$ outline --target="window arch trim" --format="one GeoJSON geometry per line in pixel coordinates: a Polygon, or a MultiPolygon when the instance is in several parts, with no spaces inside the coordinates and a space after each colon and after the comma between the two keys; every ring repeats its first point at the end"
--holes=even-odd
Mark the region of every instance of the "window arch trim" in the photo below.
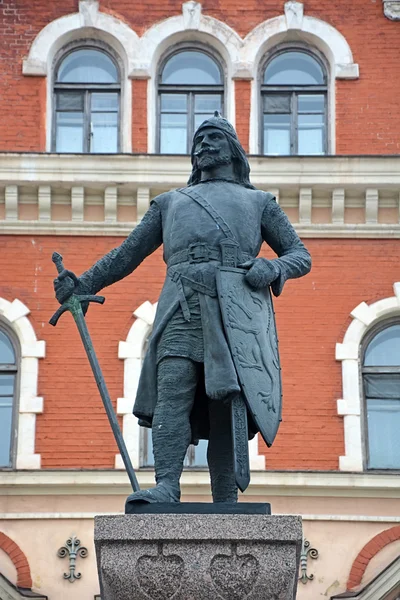
{"type": "Polygon", "coordinates": [[[336,344],[335,358],[342,363],[342,397],[337,402],[337,413],[344,418],[344,431],[345,455],[339,457],[339,470],[344,471],[364,471],[365,463],[363,415],[363,400],[361,370],[361,350],[363,341],[367,334],[380,324],[393,318],[400,318],[400,282],[396,282],[393,287],[395,296],[380,300],[369,305],[365,301],[354,308],[350,315],[352,320],[343,338],[343,342],[336,344]]]}
{"type": "MultiPolygon", "coordinates": [[[[264,155],[264,96],[268,93],[277,93],[281,92],[293,95],[318,93],[324,96],[325,100],[324,115],[324,136],[323,143],[324,155],[331,155],[332,137],[330,124],[333,117],[332,112],[331,75],[328,61],[324,55],[314,46],[301,42],[285,42],[278,45],[266,52],[259,64],[257,75],[257,95],[259,100],[257,103],[259,107],[257,123],[259,124],[258,131],[258,138],[259,142],[258,153],[264,155]],[[272,85],[263,83],[266,70],[273,60],[282,55],[291,51],[304,53],[314,59],[318,63],[322,70],[326,82],[322,85],[318,84],[314,85],[295,85],[291,86],[287,85],[272,85]]],[[[291,112],[291,149],[290,154],[300,155],[297,151],[298,143],[297,135],[298,123],[291,112]]],[[[295,110],[295,117],[297,114],[297,107],[295,110]]]]}
{"type": "Polygon", "coordinates": [[[0,319],[12,330],[20,345],[20,380],[18,413],[16,458],[15,469],[40,469],[41,461],[40,454],[35,453],[36,433],[36,414],[43,413],[43,398],[37,396],[38,388],[39,359],[45,357],[45,341],[38,341],[33,327],[28,318],[30,311],[20,300],[16,299],[12,302],[0,297],[0,319]]]}
{"type": "Polygon", "coordinates": [[[9,465],[0,465],[0,470],[12,470],[16,468],[17,446],[17,437],[16,433],[18,425],[19,399],[20,394],[21,358],[21,346],[18,337],[9,324],[0,313],[0,332],[4,333],[12,346],[14,353],[14,363],[13,368],[8,368],[7,370],[3,370],[0,364],[0,372],[3,374],[10,372],[14,374],[15,378],[13,386],[13,398],[11,424],[11,433],[9,459],[9,465]]]}

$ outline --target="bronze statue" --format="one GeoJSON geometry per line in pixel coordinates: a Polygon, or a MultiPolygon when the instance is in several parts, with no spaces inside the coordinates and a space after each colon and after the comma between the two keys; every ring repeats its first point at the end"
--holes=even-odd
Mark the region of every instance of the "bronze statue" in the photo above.
{"type": "Polygon", "coordinates": [[[287,279],[300,277],[309,272],[311,265],[310,255],[272,195],[255,189],[250,182],[248,161],[231,124],[217,113],[201,124],[195,134],[191,156],[193,168],[187,187],[156,196],[142,220],[123,243],[102,258],[79,278],[59,277],[55,280],[56,298],[62,303],[72,294],[91,295],[127,276],[149,255],[163,244],[167,275],[159,301],[153,330],[144,362],[133,412],[141,425],[152,428],[156,481],[155,488],[135,492],[129,500],[147,502],[180,502],[179,482],[187,449],[192,440],[209,439],[207,454],[214,502],[236,502],[238,486],[244,490],[249,480],[247,440],[259,430],[269,446],[273,443],[279,424],[281,405],[280,367],[269,286],[275,296],[279,296],[287,279]],[[279,257],[272,260],[257,257],[264,240],[279,257]]]}

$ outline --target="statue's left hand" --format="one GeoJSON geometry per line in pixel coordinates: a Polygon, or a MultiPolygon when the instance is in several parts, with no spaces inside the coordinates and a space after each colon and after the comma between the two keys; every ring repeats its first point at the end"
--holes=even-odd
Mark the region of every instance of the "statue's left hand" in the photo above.
{"type": "Polygon", "coordinates": [[[239,265],[239,267],[249,269],[245,277],[246,281],[255,289],[258,289],[269,286],[280,274],[278,266],[274,264],[274,262],[264,258],[256,258],[239,265]]]}

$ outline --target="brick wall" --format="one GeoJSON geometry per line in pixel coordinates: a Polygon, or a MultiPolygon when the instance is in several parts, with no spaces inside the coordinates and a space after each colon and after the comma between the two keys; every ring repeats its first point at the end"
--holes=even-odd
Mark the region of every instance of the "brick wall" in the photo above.
{"type": "MultiPolygon", "coordinates": [[[[351,47],[355,60],[360,66],[360,79],[356,81],[336,81],[337,154],[377,154],[398,153],[400,149],[400,120],[398,116],[398,99],[400,91],[400,81],[396,76],[400,46],[399,24],[384,17],[381,1],[370,0],[336,1],[304,0],[305,14],[319,18],[333,25],[345,36],[351,47]]],[[[78,0],[70,0],[60,3],[36,0],[34,5],[26,0],[1,0],[0,5],[0,66],[2,75],[0,85],[0,150],[41,151],[45,149],[45,78],[26,77],[22,75],[22,59],[28,54],[31,43],[42,28],[54,19],[78,10],[78,0]]],[[[266,0],[261,4],[255,0],[250,0],[244,4],[241,0],[205,1],[203,3],[203,13],[224,21],[243,36],[264,20],[283,14],[284,0],[266,0]]],[[[156,3],[148,1],[136,3],[126,0],[101,0],[100,9],[119,18],[129,25],[140,35],[153,24],[181,13],[181,0],[162,0],[156,3]]],[[[147,150],[144,95],[145,82],[135,82],[133,86],[133,125],[137,130],[133,137],[133,151],[140,152],[147,150]]],[[[237,98],[243,100],[243,105],[237,103],[241,137],[245,146],[248,136],[245,113],[249,106],[249,86],[243,81],[238,87],[237,98]]]]}
{"type": "MultiPolygon", "coordinates": [[[[335,361],[335,343],[341,341],[349,322],[349,313],[361,301],[371,302],[393,295],[392,283],[399,279],[397,240],[321,240],[313,239],[306,242],[313,256],[313,270],[307,277],[287,283],[283,295],[275,301],[283,370],[284,402],[283,422],[273,449],[265,449],[268,469],[307,469],[326,470],[338,468],[338,457],[344,453],[342,419],[336,415],[336,400],[341,397],[341,364],[335,361]]],[[[55,268],[51,261],[51,254],[56,248],[64,255],[66,267],[79,274],[120,241],[114,238],[0,236],[0,296],[10,301],[17,297],[31,309],[30,318],[38,338],[46,341],[46,358],[40,362],[38,394],[44,397],[44,413],[37,417],[37,452],[41,453],[43,468],[89,468],[93,467],[112,468],[117,451],[80,341],[70,315],[65,315],[54,329],[47,322],[57,306],[52,289],[55,268]]],[[[123,395],[123,361],[118,359],[118,341],[124,340],[133,322],[132,312],[146,300],[157,302],[164,278],[162,254],[159,249],[129,277],[105,290],[106,302],[103,306],[91,306],[87,320],[113,401],[123,395]]]]}

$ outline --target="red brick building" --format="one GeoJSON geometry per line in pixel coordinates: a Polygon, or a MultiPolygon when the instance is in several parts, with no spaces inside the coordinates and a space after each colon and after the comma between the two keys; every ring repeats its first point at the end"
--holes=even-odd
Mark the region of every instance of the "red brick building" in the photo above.
{"type": "MultiPolygon", "coordinates": [[[[54,329],[47,322],[56,308],[52,285],[56,272],[50,256],[55,249],[63,254],[66,267],[79,274],[120,243],[142,217],[154,195],[185,184],[190,171],[189,143],[195,127],[217,108],[231,121],[250,156],[252,184],[274,194],[313,256],[313,270],[307,277],[289,283],[275,303],[283,372],[284,402],[283,421],[275,444],[270,450],[257,438],[251,444],[252,483],[241,501],[270,501],[274,512],[303,514],[305,538],[319,551],[319,558],[307,564],[315,579],[299,586],[299,599],[350,597],[392,600],[399,598],[400,447],[397,434],[400,423],[400,283],[399,261],[400,135],[399,96],[400,0],[264,1],[185,2],[133,3],[122,0],[66,0],[62,3],[0,0],[0,248],[0,597],[23,597],[17,588],[32,588],[39,598],[88,600],[98,593],[93,540],[93,514],[121,511],[130,487],[72,319],[66,315],[54,329]],[[57,557],[57,550],[74,534],[90,550],[87,560],[78,559],[83,578],[72,585],[62,577],[68,566],[57,557]]],[[[153,483],[151,441],[131,415],[143,354],[166,271],[160,249],[126,279],[105,290],[106,305],[90,307],[87,320],[132,459],[142,486],[153,483]]],[[[190,452],[183,480],[184,500],[210,499],[203,445],[190,452]]]]}

